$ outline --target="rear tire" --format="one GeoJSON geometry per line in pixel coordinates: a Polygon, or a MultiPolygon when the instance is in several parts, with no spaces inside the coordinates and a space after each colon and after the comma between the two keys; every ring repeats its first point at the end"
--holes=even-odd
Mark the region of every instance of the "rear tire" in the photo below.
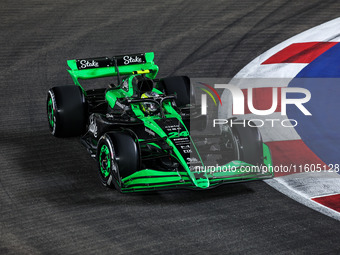
{"type": "Polygon", "coordinates": [[[190,105],[194,105],[195,103],[195,98],[193,89],[191,89],[190,78],[186,76],[175,76],[171,77],[167,77],[160,80],[159,85],[159,89],[164,90],[165,94],[167,95],[171,95],[175,94],[177,95],[177,99],[175,100],[176,104],[179,108],[186,107],[190,105]]]}
{"type": "Polygon", "coordinates": [[[48,92],[47,99],[47,114],[49,127],[52,134],[57,137],[64,137],[79,136],[83,134],[85,130],[86,125],[87,113],[87,107],[85,97],[80,87],[76,86],[60,86],[51,88],[48,92]]]}

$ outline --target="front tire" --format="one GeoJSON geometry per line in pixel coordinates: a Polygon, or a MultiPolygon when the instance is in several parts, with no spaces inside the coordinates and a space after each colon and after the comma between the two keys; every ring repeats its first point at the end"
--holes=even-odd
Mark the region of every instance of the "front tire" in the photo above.
{"type": "Polygon", "coordinates": [[[240,124],[243,121],[234,121],[234,123],[240,122],[239,124],[233,125],[232,129],[238,143],[239,149],[240,160],[250,164],[258,166],[263,164],[263,143],[261,135],[258,129],[253,122],[249,121],[245,121],[253,126],[244,126],[240,124]]]}
{"type": "Polygon", "coordinates": [[[108,132],[101,137],[98,143],[97,150],[97,154],[99,177],[102,184],[107,187],[111,188],[115,186],[117,188],[121,187],[121,179],[131,175],[140,169],[140,151],[138,143],[132,136],[129,132],[108,132]]]}
{"type": "Polygon", "coordinates": [[[118,166],[116,159],[116,154],[111,140],[107,137],[104,137],[99,141],[98,146],[97,152],[98,166],[98,170],[99,178],[103,186],[111,188],[115,188],[113,182],[115,181],[114,178],[119,181],[118,166]]]}

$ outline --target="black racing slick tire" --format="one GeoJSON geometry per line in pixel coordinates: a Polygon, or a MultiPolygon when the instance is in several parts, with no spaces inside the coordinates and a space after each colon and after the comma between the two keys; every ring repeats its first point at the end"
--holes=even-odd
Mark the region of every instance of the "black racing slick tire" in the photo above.
{"type": "Polygon", "coordinates": [[[250,164],[259,166],[259,165],[263,164],[263,143],[261,135],[258,129],[253,122],[249,121],[243,121],[239,120],[237,121],[233,121],[233,124],[231,128],[237,142],[239,149],[239,154],[240,160],[250,164]]]}
{"type": "Polygon", "coordinates": [[[99,141],[97,148],[97,152],[98,170],[99,178],[102,184],[106,187],[110,188],[114,188],[115,186],[115,182],[118,182],[120,178],[119,177],[117,160],[116,157],[117,157],[112,140],[111,140],[110,136],[104,135],[99,141]]]}
{"type": "Polygon", "coordinates": [[[79,136],[84,134],[86,126],[87,116],[87,106],[86,102],[85,97],[80,87],[76,86],[59,86],[51,88],[48,92],[47,99],[47,114],[49,127],[52,134],[57,137],[66,137],[79,136]]]}
{"type": "Polygon", "coordinates": [[[97,156],[99,175],[100,180],[103,185],[109,187],[114,187],[121,186],[121,179],[122,179],[134,173],[140,169],[140,151],[139,146],[137,142],[129,132],[108,132],[102,136],[99,140],[97,148],[97,156]]]}
{"type": "Polygon", "coordinates": [[[167,77],[160,80],[159,84],[159,88],[164,91],[166,95],[172,95],[176,94],[177,95],[177,99],[175,101],[177,106],[180,108],[195,104],[195,98],[193,89],[191,88],[190,79],[189,77],[185,76],[174,76],[172,77],[167,77]]]}

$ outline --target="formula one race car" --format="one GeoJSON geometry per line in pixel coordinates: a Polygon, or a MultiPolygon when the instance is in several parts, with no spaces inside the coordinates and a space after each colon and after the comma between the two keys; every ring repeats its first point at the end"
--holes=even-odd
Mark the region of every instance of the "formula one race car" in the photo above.
{"type": "Polygon", "coordinates": [[[204,135],[192,137],[191,130],[204,128],[204,119],[198,112],[194,102],[194,94],[188,76],[177,76],[160,79],[155,79],[159,67],[153,63],[154,53],[148,53],[86,59],[68,60],[69,72],[76,86],[65,86],[53,87],[48,91],[47,104],[48,122],[52,134],[57,137],[81,136],[81,140],[93,158],[97,160],[100,180],[104,186],[113,187],[122,192],[142,191],[175,188],[205,189],[225,183],[256,180],[272,177],[271,165],[272,163],[269,149],[262,141],[258,128],[239,125],[230,126],[226,124],[221,130],[221,139],[217,139],[217,147],[210,144],[204,135]],[[85,90],[79,83],[79,79],[91,79],[103,77],[117,77],[117,84],[109,84],[101,88],[85,90]],[[206,161],[210,153],[221,154],[219,166],[207,168],[206,161]]]}

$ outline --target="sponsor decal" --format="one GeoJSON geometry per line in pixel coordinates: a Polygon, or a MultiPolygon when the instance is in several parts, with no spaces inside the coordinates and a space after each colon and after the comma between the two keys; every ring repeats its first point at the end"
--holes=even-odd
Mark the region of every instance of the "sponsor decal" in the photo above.
{"type": "Polygon", "coordinates": [[[154,132],[147,128],[145,128],[145,132],[153,136],[155,136],[155,132],[154,132]]]}
{"type": "Polygon", "coordinates": [[[143,53],[139,53],[141,54],[137,54],[125,55],[115,56],[111,58],[105,57],[100,57],[92,58],[80,59],[76,59],[77,67],[79,70],[95,68],[112,67],[116,66],[115,65],[115,61],[116,61],[118,66],[130,65],[137,64],[142,64],[147,62],[143,53]]]}
{"type": "Polygon", "coordinates": [[[111,61],[109,58],[105,57],[97,57],[97,58],[79,59],[76,60],[77,67],[79,70],[97,68],[107,67],[111,66],[111,61]]]}
{"type": "Polygon", "coordinates": [[[143,63],[143,62],[142,58],[136,55],[137,56],[125,56],[123,57],[124,63],[124,65],[134,64],[139,63],[143,63]]]}
{"type": "Polygon", "coordinates": [[[94,68],[99,67],[99,63],[94,60],[90,61],[86,60],[81,60],[79,61],[80,63],[80,68],[83,69],[90,68],[94,68]]]}
{"type": "Polygon", "coordinates": [[[110,119],[114,119],[114,118],[113,114],[107,113],[106,116],[106,118],[110,119]]]}
{"type": "MultiPolygon", "coordinates": [[[[200,161],[196,158],[194,157],[188,158],[190,157],[186,158],[186,161],[190,163],[196,163],[200,161]]],[[[189,147],[190,150],[190,145],[188,145],[189,147]]],[[[181,147],[183,147],[182,145],[181,147]]]]}
{"type": "Polygon", "coordinates": [[[121,108],[121,109],[126,110],[129,108],[127,105],[124,105],[117,100],[115,104],[116,105],[121,108]]]}
{"type": "Polygon", "coordinates": [[[94,136],[96,139],[98,135],[97,133],[98,129],[97,126],[96,121],[93,114],[90,117],[89,133],[90,131],[94,136]]]}
{"type": "Polygon", "coordinates": [[[160,120],[156,120],[156,122],[167,134],[169,138],[174,144],[182,156],[186,161],[187,165],[190,165],[190,169],[196,165],[201,165],[201,161],[197,159],[199,158],[199,156],[196,151],[192,146],[189,133],[180,122],[175,118],[171,118],[173,119],[167,119],[165,124],[164,122],[160,120]]]}

